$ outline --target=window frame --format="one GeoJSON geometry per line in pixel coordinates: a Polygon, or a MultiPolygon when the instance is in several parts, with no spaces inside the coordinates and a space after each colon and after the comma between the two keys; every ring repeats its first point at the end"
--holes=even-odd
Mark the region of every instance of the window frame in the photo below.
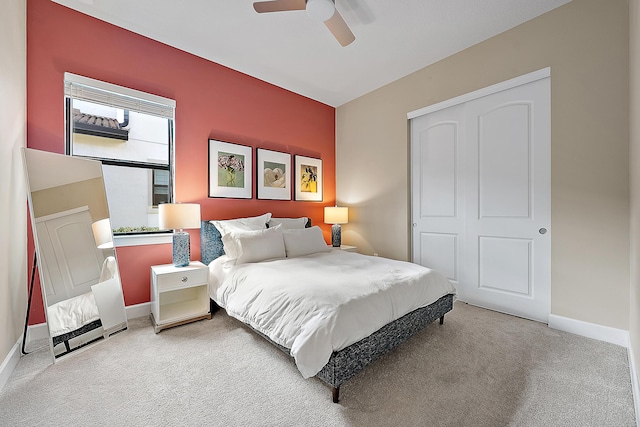
{"type": "MultiPolygon", "coordinates": [[[[74,74],[65,72],[64,78],[65,154],[99,161],[105,165],[149,169],[154,176],[153,170],[165,170],[169,171],[168,195],[170,204],[175,200],[175,104],[174,100],[74,74]],[[72,102],[73,98],[107,106],[166,118],[168,122],[168,165],[150,162],[143,162],[102,158],[93,156],[73,155],[72,144],[73,122],[72,117],[73,111],[72,102]],[[78,93],[88,93],[88,96],[73,96],[78,93]],[[107,94],[106,101],[100,98],[102,93],[107,94]],[[82,88],[86,88],[88,92],[82,92],[82,88]],[[116,101],[110,103],[112,99],[116,101]]],[[[166,243],[171,242],[171,231],[159,230],[157,231],[119,233],[114,235],[115,246],[126,246],[155,243],[166,243]]],[[[157,210],[157,205],[153,205],[153,179],[152,181],[150,209],[157,210]]]]}

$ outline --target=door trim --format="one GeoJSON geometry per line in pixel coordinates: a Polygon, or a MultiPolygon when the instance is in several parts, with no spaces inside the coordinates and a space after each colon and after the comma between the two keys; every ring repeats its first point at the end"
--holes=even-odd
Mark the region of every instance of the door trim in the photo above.
{"type": "Polygon", "coordinates": [[[547,67],[527,74],[480,89],[428,106],[407,113],[407,118],[410,120],[414,118],[470,101],[476,99],[526,84],[552,76],[551,75],[551,68],[547,67]]]}
{"type": "Polygon", "coordinates": [[[81,207],[71,209],[64,211],[54,213],[36,218],[35,222],[38,223],[47,222],[47,221],[67,216],[86,211],[89,211],[89,207],[86,205],[81,207]]]}

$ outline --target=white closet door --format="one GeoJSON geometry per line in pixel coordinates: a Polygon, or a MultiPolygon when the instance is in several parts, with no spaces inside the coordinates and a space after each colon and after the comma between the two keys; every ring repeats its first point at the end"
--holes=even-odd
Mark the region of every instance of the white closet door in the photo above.
{"type": "Polygon", "coordinates": [[[60,301],[91,291],[91,286],[99,282],[104,255],[96,246],[91,227],[92,221],[89,210],[85,208],[81,210],[74,210],[37,219],[36,224],[38,232],[38,247],[46,254],[37,254],[46,279],[45,289],[47,305],[51,305],[60,301]],[[46,264],[43,260],[56,261],[46,264]]]}
{"type": "Polygon", "coordinates": [[[462,104],[415,119],[412,134],[412,191],[413,195],[412,214],[413,221],[412,236],[412,258],[416,263],[427,266],[442,273],[456,284],[459,280],[460,269],[463,264],[463,240],[465,202],[464,197],[464,189],[461,183],[459,170],[462,159],[461,152],[465,129],[462,104]]]}
{"type": "Polygon", "coordinates": [[[470,303],[540,321],[547,322],[550,308],[550,84],[547,78],[469,102],[466,106],[467,152],[465,167],[468,182],[466,228],[466,284],[460,294],[470,303]]]}
{"type": "Polygon", "coordinates": [[[460,299],[472,304],[547,323],[550,306],[550,78],[545,78],[412,119],[412,167],[413,261],[437,270],[456,281],[460,299]],[[450,219],[444,228],[445,220],[423,220],[430,215],[450,219]],[[448,123],[455,124],[456,131],[443,131],[448,123]],[[445,150],[428,147],[455,147],[445,150]]]}

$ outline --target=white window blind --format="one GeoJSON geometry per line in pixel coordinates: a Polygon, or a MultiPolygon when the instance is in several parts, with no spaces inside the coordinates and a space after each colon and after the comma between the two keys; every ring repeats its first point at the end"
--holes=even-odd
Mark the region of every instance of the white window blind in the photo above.
{"type": "Polygon", "coordinates": [[[175,108],[176,104],[175,100],[100,81],[66,72],[64,76],[65,92],[65,96],[75,99],[83,100],[111,106],[170,119],[174,119],[175,108]]]}

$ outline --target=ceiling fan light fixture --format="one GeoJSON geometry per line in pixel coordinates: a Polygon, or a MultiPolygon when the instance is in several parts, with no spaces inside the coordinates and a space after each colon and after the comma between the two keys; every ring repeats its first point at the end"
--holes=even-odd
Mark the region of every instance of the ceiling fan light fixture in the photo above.
{"type": "Polygon", "coordinates": [[[323,22],[327,21],[332,17],[335,12],[335,3],[331,0],[307,0],[306,7],[306,11],[309,17],[316,20],[323,22]]]}

